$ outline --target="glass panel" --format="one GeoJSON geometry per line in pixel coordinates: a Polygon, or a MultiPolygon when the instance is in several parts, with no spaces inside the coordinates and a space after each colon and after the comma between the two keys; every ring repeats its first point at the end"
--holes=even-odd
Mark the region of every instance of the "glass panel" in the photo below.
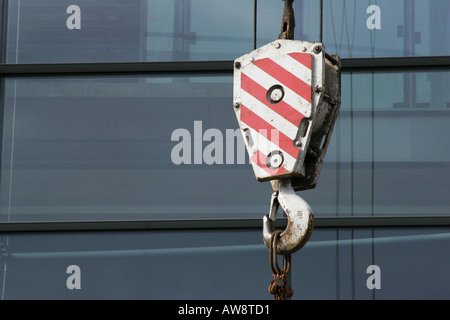
{"type": "Polygon", "coordinates": [[[447,253],[450,242],[449,228],[386,228],[362,229],[315,230],[308,244],[298,253],[294,253],[292,257],[292,283],[295,299],[381,299],[448,299],[449,295],[448,287],[450,280],[447,269],[450,259],[447,253]],[[320,239],[314,238],[315,233],[320,239]]]}
{"type": "MultiPolygon", "coordinates": [[[[450,16],[450,1],[394,0],[377,0],[371,1],[349,0],[323,0],[323,41],[328,53],[338,54],[341,58],[382,57],[432,56],[448,55],[450,51],[450,25],[448,17],[450,16]]],[[[296,0],[293,4],[296,17],[295,40],[319,41],[319,1],[296,0]]],[[[258,32],[258,44],[262,45],[276,39],[280,33],[283,4],[268,0],[259,0],[258,32]]]]}
{"type": "MultiPolygon", "coordinates": [[[[259,217],[267,213],[271,191],[270,183],[258,183],[254,176],[231,105],[232,77],[193,76],[187,77],[126,77],[6,79],[5,88],[1,188],[2,221],[31,220],[171,218],[259,217]]],[[[450,77],[450,72],[429,72],[343,74],[342,106],[317,187],[300,193],[318,216],[445,215],[450,214],[449,187],[450,154],[444,146],[449,135],[450,95],[446,87],[450,77]]]]}
{"type": "Polygon", "coordinates": [[[7,63],[45,63],[171,61],[206,60],[231,60],[251,50],[253,33],[253,1],[232,0],[226,1],[194,0],[166,0],[162,1],[146,0],[110,0],[86,1],[76,4],[58,0],[44,0],[37,2],[33,0],[9,1],[8,13],[7,48],[7,63]]]}
{"type": "MultiPolygon", "coordinates": [[[[262,243],[260,231],[212,230],[188,231],[118,232],[27,233],[7,234],[0,235],[2,243],[2,255],[0,261],[0,285],[1,299],[208,299],[274,299],[267,289],[272,279],[267,247],[262,243]]],[[[450,299],[450,276],[448,272],[450,237],[450,228],[327,229],[315,229],[306,246],[292,255],[291,285],[294,291],[293,300],[326,299],[450,299]]]]}
{"type": "Polygon", "coordinates": [[[0,240],[5,240],[9,256],[0,260],[0,292],[3,299],[88,299],[218,299],[247,299],[251,296],[263,299],[270,299],[271,295],[266,295],[271,276],[267,256],[266,247],[262,243],[261,232],[196,230],[189,231],[113,232],[30,234],[1,235],[0,240]],[[75,277],[80,274],[79,283],[75,277]]]}
{"type": "Polygon", "coordinates": [[[375,73],[364,73],[344,74],[342,78],[342,105],[321,175],[316,188],[302,193],[316,213],[331,216],[372,215],[448,215],[450,211],[450,202],[447,196],[450,192],[448,180],[450,173],[450,151],[444,147],[450,134],[448,123],[450,119],[450,94],[446,88],[450,78],[450,72],[437,72],[375,73]]]}
{"type": "Polygon", "coordinates": [[[438,228],[425,230],[405,228],[407,229],[374,229],[375,242],[373,252],[373,262],[380,267],[382,274],[381,289],[376,291],[375,299],[424,299],[447,300],[450,296],[449,285],[448,266],[450,262],[450,257],[447,253],[450,245],[450,234],[448,228],[438,228]]]}
{"type": "Polygon", "coordinates": [[[5,89],[1,187],[1,217],[3,221],[88,220],[107,219],[172,218],[262,217],[269,208],[271,185],[257,182],[253,174],[232,106],[232,76],[155,77],[136,77],[10,78],[5,80],[5,89]]]}

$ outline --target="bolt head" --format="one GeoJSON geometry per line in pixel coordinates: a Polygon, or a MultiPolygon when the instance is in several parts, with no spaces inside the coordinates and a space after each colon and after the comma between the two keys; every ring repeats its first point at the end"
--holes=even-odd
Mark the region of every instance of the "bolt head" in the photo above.
{"type": "Polygon", "coordinates": [[[275,88],[270,94],[270,98],[275,102],[280,102],[283,97],[283,93],[281,89],[275,88]]]}
{"type": "Polygon", "coordinates": [[[271,104],[275,104],[279,102],[283,99],[284,95],[284,90],[282,86],[278,84],[276,85],[274,85],[271,87],[269,89],[266,96],[269,103],[270,102],[271,104]]]}
{"type": "Polygon", "coordinates": [[[281,151],[273,151],[269,153],[266,159],[266,163],[267,167],[273,170],[275,170],[281,167],[284,161],[284,157],[281,151]]]}
{"type": "Polygon", "coordinates": [[[316,45],[313,50],[315,50],[313,51],[317,54],[321,52],[322,50],[322,46],[320,45],[316,45]]]}
{"type": "Polygon", "coordinates": [[[269,161],[270,165],[270,167],[274,168],[278,168],[281,167],[282,163],[283,163],[283,159],[281,155],[280,154],[276,154],[272,156],[269,161]]]}

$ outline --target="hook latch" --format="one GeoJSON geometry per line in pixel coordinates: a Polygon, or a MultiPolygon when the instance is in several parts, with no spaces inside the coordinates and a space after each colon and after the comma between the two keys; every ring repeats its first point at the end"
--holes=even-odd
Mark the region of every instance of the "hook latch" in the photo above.
{"type": "Polygon", "coordinates": [[[296,194],[290,180],[279,180],[278,185],[278,190],[273,193],[271,200],[270,214],[263,217],[263,239],[266,246],[270,248],[272,234],[275,230],[274,223],[278,209],[280,205],[287,215],[287,225],[285,229],[280,235],[277,242],[277,252],[282,255],[289,255],[301,249],[308,241],[312,233],[314,225],[314,218],[312,210],[308,203],[302,198],[296,194]]]}

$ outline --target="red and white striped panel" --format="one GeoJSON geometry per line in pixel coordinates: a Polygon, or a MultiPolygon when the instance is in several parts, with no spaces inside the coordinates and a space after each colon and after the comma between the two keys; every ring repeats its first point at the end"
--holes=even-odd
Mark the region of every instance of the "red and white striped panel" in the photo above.
{"type": "Polygon", "coordinates": [[[312,105],[312,58],[310,53],[299,53],[295,52],[270,58],[258,59],[242,68],[240,78],[241,85],[240,92],[240,115],[241,127],[248,128],[258,152],[249,156],[257,178],[268,178],[292,173],[301,148],[294,146],[293,142],[297,136],[301,120],[305,117],[310,117],[312,105]],[[282,89],[283,95],[279,103],[269,99],[270,91],[274,86],[282,89]]]}

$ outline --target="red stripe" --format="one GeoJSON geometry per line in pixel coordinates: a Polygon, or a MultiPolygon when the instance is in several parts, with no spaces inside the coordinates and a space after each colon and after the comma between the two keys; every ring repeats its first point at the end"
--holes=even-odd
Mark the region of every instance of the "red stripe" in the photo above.
{"type": "Polygon", "coordinates": [[[273,169],[268,168],[266,162],[266,155],[259,151],[256,154],[251,157],[251,161],[254,163],[259,167],[264,170],[271,176],[283,174],[288,173],[288,171],[283,167],[281,167],[275,170],[273,169]]]}
{"type": "Polygon", "coordinates": [[[259,68],[286,86],[309,102],[311,103],[311,86],[303,81],[299,78],[276,63],[269,58],[265,58],[252,62],[259,68]]]}
{"type": "Polygon", "coordinates": [[[302,64],[309,69],[312,70],[312,61],[311,56],[310,54],[302,53],[292,53],[288,55],[290,56],[302,64]]]}
{"type": "Polygon", "coordinates": [[[294,147],[293,142],[290,138],[277,129],[243,105],[241,105],[240,120],[247,124],[249,126],[270,141],[280,147],[280,149],[290,155],[296,160],[299,152],[299,148],[294,147]]]}
{"type": "Polygon", "coordinates": [[[243,73],[241,73],[241,88],[262,103],[290,122],[297,127],[299,126],[300,122],[305,116],[297,110],[290,105],[283,101],[283,100],[275,104],[271,104],[267,99],[267,90],[249,77],[243,73]]]}

